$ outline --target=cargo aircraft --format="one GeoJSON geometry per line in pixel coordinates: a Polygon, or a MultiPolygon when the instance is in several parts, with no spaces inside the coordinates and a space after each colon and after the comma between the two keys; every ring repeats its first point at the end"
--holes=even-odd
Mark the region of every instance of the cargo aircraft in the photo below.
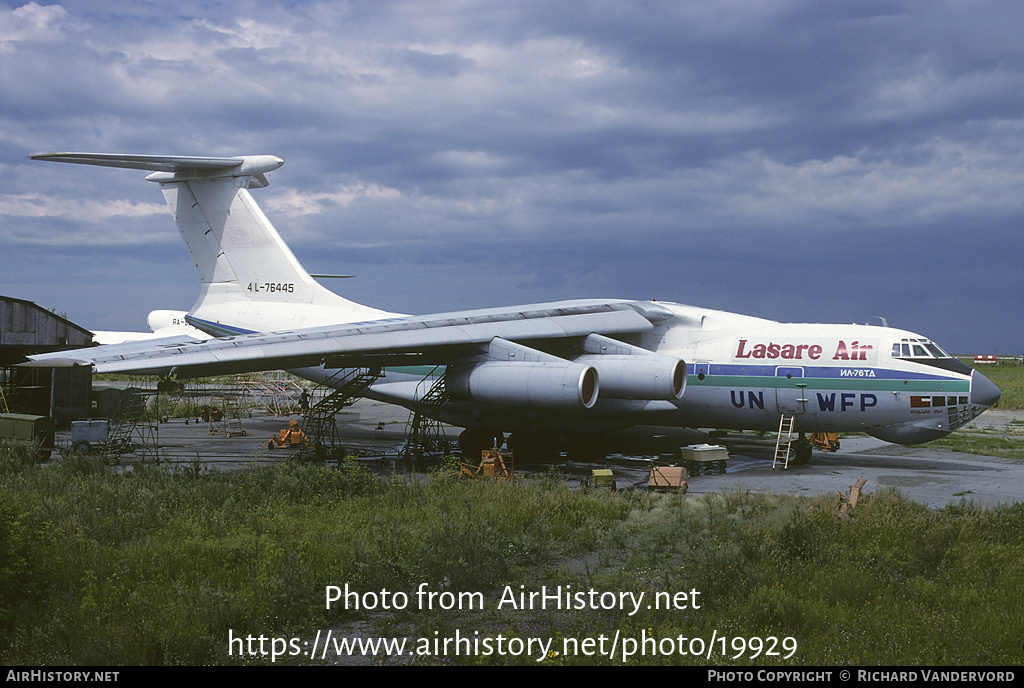
{"type": "Polygon", "coordinates": [[[35,356],[29,366],[91,365],[96,371],[188,377],[284,368],[321,384],[343,379],[338,370],[430,365],[444,366],[443,394],[428,401],[425,384],[386,373],[365,390],[364,396],[400,405],[463,429],[459,445],[471,452],[508,439],[518,454],[560,439],[573,451],[601,453],[603,434],[636,425],[767,431],[778,429],[782,416],[792,417],[801,438],[795,445],[795,461],[807,461],[812,450],[802,433],[860,431],[897,444],[917,444],[945,436],[995,403],[1001,393],[991,381],[951,356],[925,336],[885,326],[785,323],[676,303],[617,299],[575,300],[424,315],[401,315],[354,303],[324,288],[305,271],[248,191],[268,185],[266,174],[284,164],[278,156],[196,157],[74,153],[32,155],[40,160],[145,170],[161,188],[201,280],[200,295],[184,320],[210,337],[181,336],[35,356]]]}

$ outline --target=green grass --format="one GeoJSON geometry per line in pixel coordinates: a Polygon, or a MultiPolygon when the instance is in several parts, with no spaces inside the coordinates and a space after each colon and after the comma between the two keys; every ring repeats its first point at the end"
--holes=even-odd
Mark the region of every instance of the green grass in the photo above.
{"type": "Polygon", "coordinates": [[[930,442],[926,445],[919,445],[934,448],[940,447],[956,451],[987,456],[995,456],[1019,460],[1024,460],[1024,430],[984,430],[966,429],[962,428],[946,437],[930,442]]]}
{"type": "MultiPolygon", "coordinates": [[[[267,659],[228,656],[228,633],[312,639],[320,628],[351,628],[358,620],[366,633],[428,639],[461,634],[551,637],[560,650],[563,638],[605,637],[730,638],[727,655],[635,658],[632,663],[729,663],[736,651],[731,638],[793,637],[798,646],[792,659],[738,656],[737,664],[827,665],[1018,664],[1024,605],[1024,506],[1017,504],[982,510],[965,501],[934,511],[886,491],[839,518],[834,499],[772,496],[740,492],[705,496],[570,491],[557,476],[535,481],[463,480],[444,470],[422,479],[378,478],[362,470],[286,465],[216,475],[192,467],[176,472],[150,467],[122,474],[78,456],[56,465],[38,466],[21,446],[0,447],[0,663],[26,665],[194,664],[269,663],[267,659]],[[658,592],[700,591],[701,608],[675,611],[642,610],[633,616],[619,610],[515,611],[495,608],[505,585],[528,590],[560,585],[579,590],[658,592]],[[347,585],[359,591],[413,591],[423,582],[436,591],[484,593],[485,610],[408,610],[387,614],[325,609],[325,585],[347,585]]],[[[533,657],[410,657],[417,663],[535,663],[533,657]]],[[[557,655],[545,660],[552,664],[620,664],[622,659],[557,655]]]]}

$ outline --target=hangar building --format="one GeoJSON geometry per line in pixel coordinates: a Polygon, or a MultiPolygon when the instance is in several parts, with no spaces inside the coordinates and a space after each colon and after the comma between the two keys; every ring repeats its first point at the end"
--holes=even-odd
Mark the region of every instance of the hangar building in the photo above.
{"type": "Polygon", "coordinates": [[[58,425],[66,425],[73,419],[90,417],[91,369],[86,367],[53,369],[39,368],[16,368],[16,364],[24,361],[29,354],[44,353],[94,345],[92,333],[62,317],[31,302],[15,298],[0,296],[0,413],[20,413],[53,417],[58,425]]]}

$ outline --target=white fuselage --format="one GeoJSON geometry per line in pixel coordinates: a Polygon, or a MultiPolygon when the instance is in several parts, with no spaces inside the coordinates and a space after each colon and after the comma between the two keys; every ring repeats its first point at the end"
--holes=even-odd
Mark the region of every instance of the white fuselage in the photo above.
{"type": "MultiPolygon", "coordinates": [[[[301,265],[247,190],[267,187],[266,174],[281,167],[283,159],[267,155],[224,157],[52,152],[33,159],[153,171],[146,179],[159,183],[200,279],[200,295],[186,318],[189,324],[223,341],[127,345],[90,355],[56,356],[73,365],[102,360],[111,370],[152,371],[161,373],[252,370],[273,363],[285,367],[323,361],[346,366],[410,360],[451,365],[445,376],[446,401],[439,405],[422,403],[429,386],[415,376],[388,375],[371,386],[368,396],[398,404],[472,431],[480,442],[507,430],[585,435],[641,424],[760,430],[776,429],[782,416],[793,416],[798,432],[864,432],[907,445],[941,437],[997,402],[1000,392],[991,382],[916,334],[886,327],[818,324],[790,324],[671,303],[587,300],[418,316],[392,314],[349,301],[321,286],[301,265]],[[337,333],[304,329],[342,326],[337,333]]],[[[312,380],[329,383],[336,371],[318,367],[294,371],[312,380]]]]}
{"type": "MultiPolygon", "coordinates": [[[[927,363],[892,356],[893,345],[903,341],[927,341],[918,335],[889,327],[829,324],[792,324],[660,301],[657,306],[670,313],[651,330],[627,342],[645,350],[684,359],[687,371],[686,391],[679,400],[598,399],[594,407],[574,410],[531,408],[451,401],[431,412],[445,422],[462,427],[589,433],[618,429],[640,424],[702,428],[776,430],[781,415],[795,415],[797,429],[803,432],[865,432],[899,443],[917,443],[944,436],[988,407],[972,396],[972,372],[951,363],[956,359],[931,357],[927,363]]],[[[219,313],[216,333],[231,334],[304,327],[360,321],[366,313],[337,312],[328,307],[268,303],[247,312],[219,313]]],[[[394,370],[372,386],[367,396],[420,411],[419,402],[429,386],[418,381],[423,372],[411,375],[394,370]]],[[[291,371],[319,383],[328,382],[337,371],[316,368],[291,371]]],[[[211,331],[209,315],[201,310],[190,317],[190,322],[211,331]]],[[[375,310],[366,321],[403,316],[375,310]]]]}

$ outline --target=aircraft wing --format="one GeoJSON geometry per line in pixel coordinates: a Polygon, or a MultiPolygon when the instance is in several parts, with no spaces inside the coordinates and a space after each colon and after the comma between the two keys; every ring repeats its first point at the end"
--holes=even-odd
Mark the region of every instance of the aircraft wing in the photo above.
{"type": "Polygon", "coordinates": [[[330,368],[444,363],[485,353],[486,344],[496,338],[519,342],[585,337],[591,334],[615,335],[637,334],[653,329],[654,323],[670,316],[669,310],[650,302],[612,301],[573,301],[498,309],[487,309],[421,316],[408,316],[341,325],[198,340],[187,336],[97,347],[33,356],[26,366],[53,367],[92,365],[97,373],[129,373],[194,377],[256,371],[323,366],[330,368]]]}

